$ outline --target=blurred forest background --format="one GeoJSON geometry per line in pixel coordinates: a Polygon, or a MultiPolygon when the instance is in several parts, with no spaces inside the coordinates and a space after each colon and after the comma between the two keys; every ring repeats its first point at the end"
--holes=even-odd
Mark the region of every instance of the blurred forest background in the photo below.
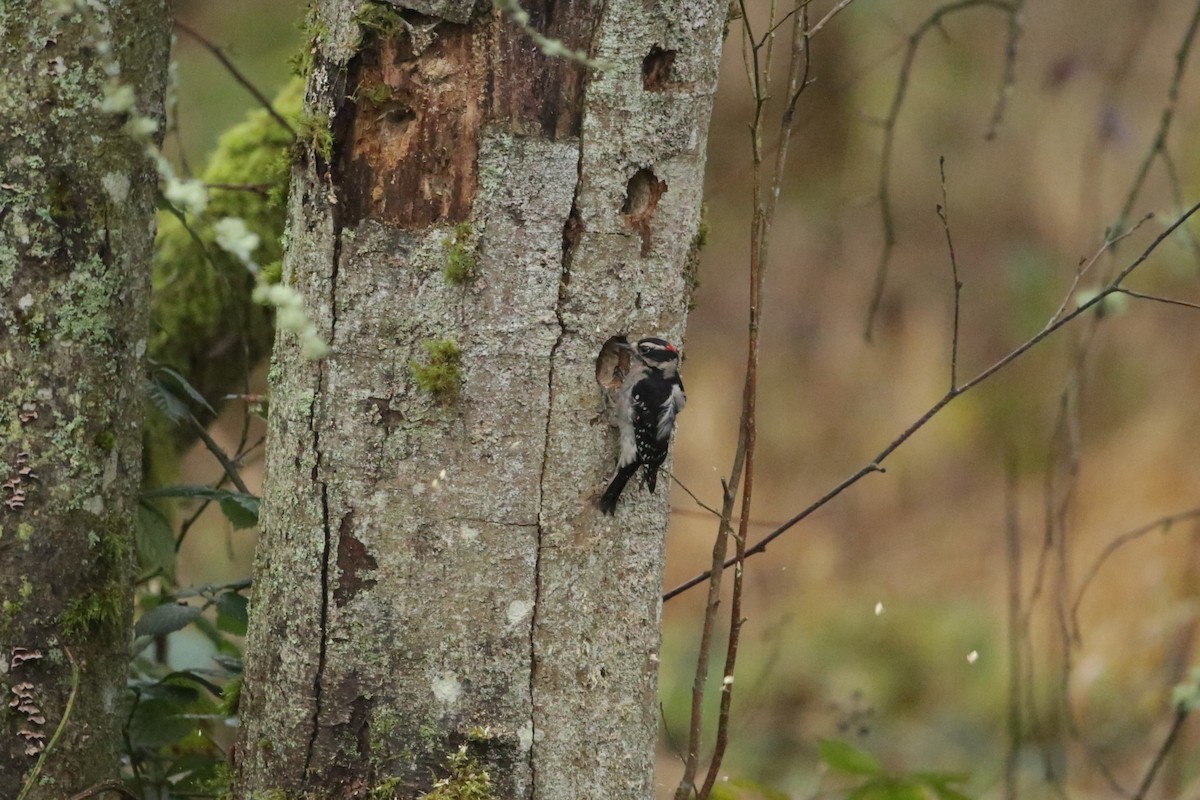
{"type": "MultiPolygon", "coordinates": [[[[1010,733],[1010,573],[1019,564],[1022,738],[1013,755],[1022,797],[1109,797],[1134,790],[1172,723],[1171,691],[1196,660],[1200,528],[1188,520],[1126,539],[1079,594],[1095,563],[1117,538],[1161,517],[1200,508],[1200,310],[1131,299],[1070,326],[950,406],[886,462],[887,473],[870,475],[748,562],[743,640],[725,773],[800,798],[837,789],[816,756],[821,737],[842,738],[875,755],[888,769],[966,771],[971,796],[1002,797],[1010,733]],[[1020,541],[1017,564],[1006,554],[1009,531],[1020,541]]],[[[1183,0],[1036,0],[1025,4],[1013,80],[1005,87],[1009,18],[984,2],[949,15],[921,40],[897,121],[890,183],[897,241],[871,342],[863,336],[884,238],[877,196],[885,126],[910,37],[940,4],[932,0],[854,0],[812,40],[811,86],[803,94],[767,270],[754,533],[765,534],[864,465],[944,394],[949,384],[954,295],[943,223],[939,158],[944,156],[949,219],[962,287],[957,374],[968,379],[1038,332],[1065,300],[1081,260],[1095,255],[1120,217],[1176,87],[1166,159],[1157,157],[1124,225],[1157,214],[1097,262],[1080,292],[1129,263],[1186,206],[1200,199],[1200,53],[1174,84],[1178,50],[1191,36],[1197,3],[1183,0]],[[998,90],[1008,97],[1003,116],[989,139],[998,90]]],[[[706,246],[685,348],[689,402],[676,445],[675,476],[710,505],[717,505],[734,446],[744,363],[750,204],[748,124],[752,107],[736,21],[731,26],[709,144],[706,246]]],[[[301,0],[248,0],[239,4],[179,0],[176,15],[219,47],[269,97],[291,78],[287,59],[302,48],[301,0]]],[[[178,33],[177,129],[165,148],[182,172],[199,172],[218,135],[257,104],[203,46],[178,33]]],[[[698,588],[666,603],[661,678],[664,725],[658,781],[666,798],[677,781],[705,590],[698,588]]],[[[233,530],[214,507],[186,539],[178,568],[179,585],[228,582],[249,574],[253,533],[233,530]]],[[[1197,302],[1199,223],[1163,244],[1130,284],[1141,291],[1197,302]]],[[[665,586],[671,587],[708,567],[715,520],[675,487],[665,586]]],[[[1200,797],[1200,729],[1193,718],[1169,752],[1152,796],[1200,797]]],[[[206,660],[206,639],[189,628],[174,635],[170,656],[181,667],[206,660]]],[[[185,460],[183,483],[214,479],[221,468],[199,449],[185,460]]],[[[243,419],[240,405],[216,424],[217,437],[236,442],[243,419]]],[[[751,0],[751,21],[762,31],[769,0],[751,0]]],[[[834,4],[813,0],[811,16],[819,20],[834,4]]],[[[256,489],[260,463],[242,472],[256,489]]]]}

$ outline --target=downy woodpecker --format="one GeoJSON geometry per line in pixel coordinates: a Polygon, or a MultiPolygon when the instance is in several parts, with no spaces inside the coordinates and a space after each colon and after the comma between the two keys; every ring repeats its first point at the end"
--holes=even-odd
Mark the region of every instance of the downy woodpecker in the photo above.
{"type": "Polygon", "coordinates": [[[619,497],[630,478],[642,467],[644,483],[651,492],[655,491],[658,472],[667,455],[677,415],[684,408],[686,397],[679,373],[680,358],[678,350],[663,338],[642,338],[633,346],[622,344],[633,351],[629,370],[617,395],[615,411],[620,443],[617,471],[600,500],[602,513],[613,514],[619,497]]]}

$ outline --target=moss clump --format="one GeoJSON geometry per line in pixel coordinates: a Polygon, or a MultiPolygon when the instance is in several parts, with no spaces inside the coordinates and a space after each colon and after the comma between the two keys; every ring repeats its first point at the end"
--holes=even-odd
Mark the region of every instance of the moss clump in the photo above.
{"type": "Polygon", "coordinates": [[[119,585],[111,584],[101,589],[73,599],[59,617],[59,626],[63,634],[71,640],[113,629],[125,619],[128,608],[128,595],[119,585]]]}
{"type": "Polygon", "coordinates": [[[281,282],[282,278],[282,260],[276,260],[262,266],[260,270],[260,277],[265,283],[273,285],[281,282]]]}
{"type": "Polygon", "coordinates": [[[111,517],[105,521],[101,532],[89,534],[92,550],[90,568],[81,584],[86,585],[97,576],[107,576],[106,580],[95,589],[74,598],[58,618],[58,626],[63,635],[70,639],[82,638],[113,630],[125,623],[129,616],[131,591],[128,579],[133,561],[131,536],[122,519],[111,517]]]}
{"type": "Polygon", "coordinates": [[[449,775],[435,783],[431,791],[421,796],[419,800],[497,800],[489,773],[468,753],[467,746],[463,745],[448,758],[449,775]]]}
{"type": "Polygon", "coordinates": [[[404,29],[404,22],[396,6],[390,3],[368,0],[359,7],[354,19],[357,24],[365,34],[373,34],[384,39],[393,38],[399,35],[404,29]]]}
{"type": "Polygon", "coordinates": [[[232,717],[237,715],[239,710],[243,681],[243,677],[239,675],[229,681],[223,689],[221,699],[219,705],[219,712],[225,716],[232,717]]]}
{"type": "Polygon", "coordinates": [[[356,89],[353,98],[357,102],[367,102],[377,106],[387,102],[393,98],[393,88],[383,81],[363,81],[356,89]]]}
{"type": "Polygon", "coordinates": [[[332,161],[333,137],[328,118],[323,115],[306,113],[301,115],[297,123],[298,135],[298,143],[305,143],[315,153],[327,162],[332,161]]]}
{"type": "Polygon", "coordinates": [[[401,782],[399,778],[393,777],[385,780],[369,790],[368,796],[369,800],[393,800],[398,789],[400,788],[401,782]]]}
{"type": "Polygon", "coordinates": [[[281,789],[267,789],[252,792],[248,800],[288,800],[287,794],[281,789]]]}
{"type": "Polygon", "coordinates": [[[97,433],[94,438],[94,444],[100,449],[106,452],[111,452],[115,445],[115,436],[111,430],[105,430],[97,433]]]}
{"type": "Polygon", "coordinates": [[[430,340],[422,343],[427,355],[427,363],[423,365],[414,359],[409,365],[418,386],[444,403],[449,403],[457,400],[461,390],[461,348],[452,340],[430,340]]]}
{"type": "Polygon", "coordinates": [[[328,38],[330,32],[327,25],[321,20],[315,2],[310,2],[306,13],[298,26],[304,35],[305,42],[300,51],[291,57],[288,62],[293,74],[297,77],[305,81],[311,72],[314,64],[314,57],[318,47],[328,38]]]}
{"type": "Polygon", "coordinates": [[[446,260],[444,275],[447,282],[456,285],[464,285],[472,282],[478,278],[478,266],[473,244],[474,232],[470,223],[464,222],[458,224],[449,238],[445,239],[443,244],[446,260]]]}

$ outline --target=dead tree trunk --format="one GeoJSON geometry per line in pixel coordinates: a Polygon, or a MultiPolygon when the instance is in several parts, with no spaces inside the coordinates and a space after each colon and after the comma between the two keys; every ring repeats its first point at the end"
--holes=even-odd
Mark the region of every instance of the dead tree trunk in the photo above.
{"type": "Polygon", "coordinates": [[[79,5],[16,0],[0,6],[0,206],[0,479],[0,690],[6,712],[0,731],[0,797],[65,798],[116,775],[129,649],[133,566],[133,523],[141,474],[142,375],[155,199],[154,167],[125,127],[133,118],[161,120],[171,21],[162,0],[123,0],[79,5]]]}
{"type": "Polygon", "coordinates": [[[594,360],[605,338],[621,331],[681,338],[690,292],[688,269],[699,219],[705,146],[726,7],[722,2],[541,2],[527,6],[533,28],[605,65],[603,72],[544,52],[509,17],[469,2],[410,3],[403,8],[345,0],[323,0],[311,22],[315,58],[308,91],[310,153],[294,177],[284,281],[302,292],[333,354],[322,362],[305,361],[293,337],[279,337],[273,366],[268,470],[238,751],[238,796],[280,789],[289,797],[418,797],[440,779],[506,798],[648,798],[652,796],[662,555],[668,495],[630,488],[615,518],[602,517],[594,502],[615,462],[615,443],[594,376],[594,360]]]}

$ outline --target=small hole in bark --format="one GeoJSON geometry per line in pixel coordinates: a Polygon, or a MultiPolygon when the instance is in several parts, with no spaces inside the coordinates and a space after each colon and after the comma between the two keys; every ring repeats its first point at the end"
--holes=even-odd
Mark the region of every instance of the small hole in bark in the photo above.
{"type": "Polygon", "coordinates": [[[646,91],[663,91],[671,80],[676,51],[664,49],[655,44],[644,59],[642,64],[643,86],[646,91]]]}
{"type": "Polygon", "coordinates": [[[631,352],[626,334],[618,334],[605,341],[596,359],[596,380],[603,387],[610,390],[618,388],[622,385],[625,376],[629,370],[631,359],[631,352]]]}
{"type": "Polygon", "coordinates": [[[642,240],[641,255],[646,258],[650,251],[650,223],[658,202],[668,188],[667,183],[657,178],[649,168],[641,168],[630,179],[627,186],[627,193],[622,209],[626,224],[640,235],[642,240]]]}
{"type": "Polygon", "coordinates": [[[416,114],[411,108],[404,106],[399,106],[386,111],[384,115],[385,122],[395,125],[406,125],[416,119],[416,114]]]}
{"type": "Polygon", "coordinates": [[[630,179],[627,186],[627,193],[621,212],[636,220],[648,216],[653,213],[659,199],[667,191],[667,185],[665,181],[659,180],[650,168],[644,168],[637,171],[630,179]]]}

